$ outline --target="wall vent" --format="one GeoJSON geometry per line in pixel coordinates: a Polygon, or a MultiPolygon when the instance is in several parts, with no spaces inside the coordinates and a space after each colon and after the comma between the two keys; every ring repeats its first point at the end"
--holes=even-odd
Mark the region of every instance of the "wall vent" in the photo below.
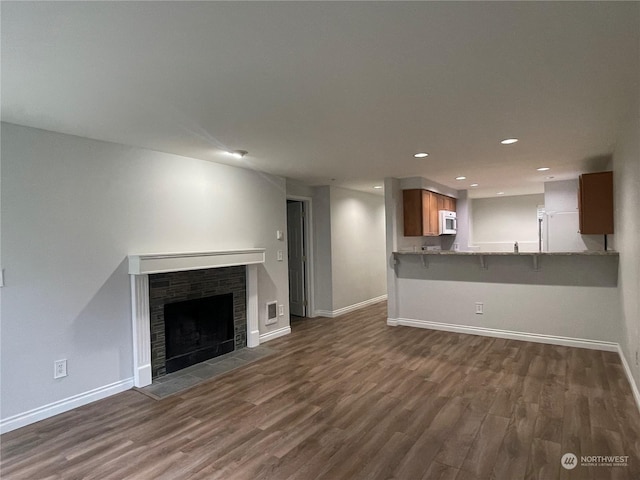
{"type": "Polygon", "coordinates": [[[277,322],[277,303],[278,302],[274,301],[272,302],[268,302],[266,305],[266,309],[267,319],[265,323],[266,324],[272,324],[277,322]]]}

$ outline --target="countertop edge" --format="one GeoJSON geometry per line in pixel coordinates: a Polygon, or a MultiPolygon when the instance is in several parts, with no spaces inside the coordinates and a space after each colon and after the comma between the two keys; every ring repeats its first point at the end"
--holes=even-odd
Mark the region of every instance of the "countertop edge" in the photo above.
{"type": "Polygon", "coordinates": [[[619,252],[610,250],[606,251],[594,251],[572,252],[495,252],[458,251],[394,251],[392,255],[431,255],[454,256],[619,256],[619,252]]]}

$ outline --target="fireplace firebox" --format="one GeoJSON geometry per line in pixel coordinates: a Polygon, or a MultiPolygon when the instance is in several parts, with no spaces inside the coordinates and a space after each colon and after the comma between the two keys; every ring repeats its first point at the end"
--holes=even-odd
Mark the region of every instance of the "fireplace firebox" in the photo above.
{"type": "Polygon", "coordinates": [[[166,372],[170,373],[204,361],[234,350],[234,330],[233,294],[216,295],[204,298],[164,304],[166,364],[166,372]]]}

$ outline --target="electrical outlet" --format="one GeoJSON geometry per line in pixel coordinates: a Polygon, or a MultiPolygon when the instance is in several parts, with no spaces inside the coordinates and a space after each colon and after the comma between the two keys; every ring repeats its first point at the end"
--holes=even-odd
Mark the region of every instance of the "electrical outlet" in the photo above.
{"type": "Polygon", "coordinates": [[[478,314],[482,315],[483,313],[483,303],[481,302],[476,302],[475,305],[475,313],[478,314]]]}
{"type": "Polygon", "coordinates": [[[636,350],[635,355],[636,366],[640,366],[640,364],[639,351],[637,351],[636,350]]]}
{"type": "Polygon", "coordinates": [[[278,312],[279,316],[284,316],[284,305],[279,305],[278,308],[278,312]]]}
{"type": "Polygon", "coordinates": [[[54,379],[65,377],[67,376],[67,359],[64,359],[60,360],[54,361],[54,379]]]}

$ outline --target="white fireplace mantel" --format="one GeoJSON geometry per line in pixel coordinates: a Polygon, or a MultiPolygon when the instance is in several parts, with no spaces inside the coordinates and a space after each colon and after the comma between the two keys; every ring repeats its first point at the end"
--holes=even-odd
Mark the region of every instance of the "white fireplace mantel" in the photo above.
{"type": "Polygon", "coordinates": [[[246,265],[247,347],[255,347],[259,345],[258,313],[258,280],[257,265],[265,262],[265,248],[253,248],[252,249],[196,252],[128,255],[131,280],[134,369],[134,385],[139,388],[152,384],[150,325],[149,300],[149,274],[183,271],[246,265]]]}
{"type": "Polygon", "coordinates": [[[142,254],[128,256],[129,262],[129,274],[135,275],[195,270],[209,268],[257,264],[265,262],[265,249],[261,248],[251,249],[216,251],[180,253],[142,254]]]}

